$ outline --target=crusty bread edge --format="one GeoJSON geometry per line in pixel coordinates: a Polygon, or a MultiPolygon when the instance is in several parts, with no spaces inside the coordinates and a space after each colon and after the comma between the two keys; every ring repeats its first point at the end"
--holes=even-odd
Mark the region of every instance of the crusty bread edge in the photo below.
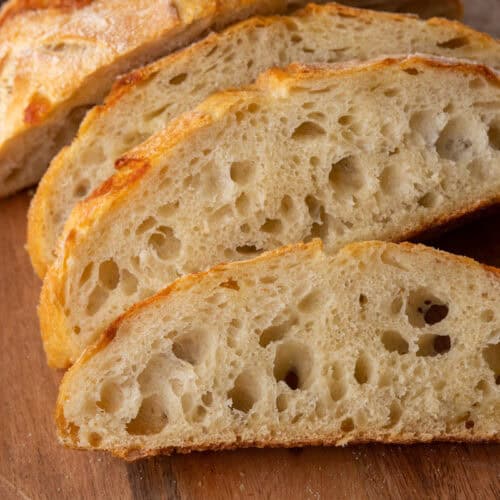
{"type": "MultiPolygon", "coordinates": [[[[397,65],[403,68],[421,64],[453,71],[469,72],[484,76],[494,84],[500,86],[500,75],[485,66],[459,61],[416,55],[402,58],[388,57],[356,65],[350,64],[309,66],[294,64],[285,69],[272,69],[261,75],[256,84],[241,90],[230,90],[214,94],[193,111],[174,119],[166,129],[148,140],[117,161],[118,172],[102,184],[93,194],[76,206],[67,222],[58,250],[58,257],[45,276],[38,310],[44,346],[50,366],[61,368],[69,366],[72,358],[66,337],[68,328],[62,304],[64,278],[66,273],[67,260],[78,239],[86,237],[87,228],[105,212],[115,209],[126,202],[129,193],[136,187],[160,156],[174,145],[215,121],[219,116],[246,97],[250,95],[256,98],[280,85],[284,88],[295,83],[324,75],[348,76],[362,71],[376,71],[381,67],[397,65]]],[[[403,236],[399,240],[415,236],[437,225],[443,225],[473,212],[500,203],[500,195],[494,195],[488,198],[479,200],[460,210],[421,225],[403,236]]]]}
{"type": "MultiPolygon", "coordinates": [[[[359,9],[336,4],[319,5],[315,4],[310,4],[289,16],[257,16],[234,24],[219,34],[214,33],[194,44],[164,57],[148,65],[130,72],[126,75],[117,80],[109,94],[102,105],[96,106],[88,112],[79,129],[76,141],[101,115],[110,111],[125,96],[136,86],[143,84],[164,68],[169,66],[176,60],[190,57],[193,52],[201,50],[205,47],[216,44],[220,35],[234,32],[254,26],[268,26],[274,23],[317,15],[324,12],[359,18],[366,21],[381,20],[405,20],[415,17],[409,14],[399,14],[359,9]]],[[[47,248],[47,243],[44,237],[49,217],[50,209],[48,205],[53,188],[58,182],[58,176],[65,166],[67,157],[72,153],[71,147],[67,146],[55,157],[41,181],[29,208],[28,217],[27,247],[34,270],[39,277],[43,278],[52,261],[48,257],[54,249],[47,248]]],[[[432,18],[426,21],[420,20],[430,25],[454,29],[458,36],[472,37],[486,47],[498,42],[489,35],[470,28],[459,22],[441,18],[432,18]]]]}
{"type": "MultiPolygon", "coordinates": [[[[96,342],[85,350],[72,368],[67,371],[61,383],[55,411],[55,419],[59,437],[63,444],[78,449],[89,449],[80,447],[74,441],[70,446],[71,433],[64,415],[64,403],[71,380],[78,375],[79,368],[84,365],[113,341],[120,326],[127,321],[131,320],[145,309],[157,302],[167,299],[174,294],[188,289],[209,277],[246,266],[255,266],[260,262],[272,260],[291,253],[303,252],[311,256],[323,251],[323,244],[318,238],[308,243],[296,243],[266,252],[252,259],[220,264],[207,271],[184,276],[178,279],[166,288],[153,296],[135,304],[112,323],[96,342]]],[[[187,453],[194,451],[234,449],[245,447],[293,447],[302,446],[358,444],[372,442],[406,444],[439,441],[462,442],[500,442],[500,433],[489,436],[483,435],[471,435],[469,431],[445,436],[416,436],[409,433],[403,433],[393,439],[380,433],[363,433],[349,440],[349,435],[338,431],[325,439],[291,440],[275,439],[247,441],[237,439],[233,443],[223,442],[181,447],[172,447],[148,450],[138,450],[133,448],[105,449],[117,456],[131,461],[160,454],[187,453]]],[[[470,258],[456,255],[419,244],[409,243],[395,243],[375,241],[366,241],[348,244],[334,256],[339,259],[354,257],[365,253],[367,249],[384,247],[401,251],[409,254],[426,253],[441,262],[451,262],[491,274],[500,281],[500,269],[479,263],[470,258]]],[[[134,335],[131,330],[128,335],[134,335]]]]}

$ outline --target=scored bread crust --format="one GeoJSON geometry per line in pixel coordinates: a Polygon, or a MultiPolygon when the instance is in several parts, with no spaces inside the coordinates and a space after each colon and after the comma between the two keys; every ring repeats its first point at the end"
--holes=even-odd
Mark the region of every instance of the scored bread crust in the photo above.
{"type": "MultiPolygon", "coordinates": [[[[29,211],[28,236],[28,249],[34,269],[41,278],[53,260],[56,242],[68,213],[58,207],[67,203],[60,198],[74,191],[78,180],[78,171],[74,171],[81,162],[80,158],[88,153],[87,143],[92,143],[92,135],[102,133],[102,128],[113,120],[113,113],[119,113],[122,102],[136,94],[138,99],[145,99],[138,92],[162,71],[167,71],[175,64],[191,58],[204,51],[209,52],[208,47],[216,47],[221,35],[214,34],[184,50],[128,74],[118,80],[103,104],[92,109],[86,116],[72,145],[65,148],[55,157],[40,184],[29,211]]],[[[435,18],[427,21],[428,26],[436,29],[436,38],[440,34],[439,30],[443,29],[447,36],[469,40],[469,48],[473,46],[476,52],[484,48],[484,62],[494,65],[500,64],[494,58],[495,50],[500,53],[498,42],[488,35],[477,32],[457,22],[435,18]]],[[[407,16],[354,9],[334,4],[323,6],[311,5],[295,13],[293,18],[314,18],[327,14],[359,19],[366,23],[389,22],[411,22],[407,16]]],[[[249,31],[257,27],[261,29],[285,22],[285,17],[259,17],[245,21],[227,29],[223,34],[224,38],[236,37],[239,33],[249,31]]],[[[112,166],[106,163],[100,172],[102,177],[90,180],[90,190],[96,185],[99,179],[103,180],[112,174],[112,166]]],[[[456,52],[457,49],[450,49],[448,53],[456,52]]],[[[457,55],[465,55],[459,50],[457,55]]],[[[86,168],[84,162],[81,168],[86,168]]]]}
{"type": "MultiPolygon", "coordinates": [[[[118,172],[106,181],[90,196],[75,207],[65,227],[57,258],[45,276],[38,310],[42,335],[49,365],[57,367],[68,367],[79,354],[74,346],[70,346],[67,337],[70,329],[65,313],[64,296],[68,279],[68,265],[71,261],[73,250],[79,243],[88,239],[87,231],[105,215],[116,211],[127,202],[129,196],[148,174],[156,160],[164,155],[176,145],[210,124],[238,104],[242,98],[266,94],[280,96],[286,94],[287,90],[302,81],[328,76],[335,77],[345,77],[362,72],[375,72],[381,68],[395,65],[403,69],[421,65],[457,73],[468,73],[485,77],[494,85],[500,87],[500,75],[490,68],[461,61],[415,55],[401,58],[388,57],[359,64],[353,63],[308,66],[294,64],[285,69],[272,69],[263,74],[254,85],[242,90],[226,91],[214,95],[193,111],[176,119],[164,130],[130,152],[117,162],[118,172]]],[[[500,193],[495,193],[487,198],[478,200],[456,211],[415,226],[409,233],[399,236],[398,240],[415,236],[438,225],[443,225],[480,209],[500,203],[500,193]]]]}
{"type": "MultiPolygon", "coordinates": [[[[73,380],[78,380],[79,370],[113,342],[120,327],[124,324],[132,321],[145,310],[152,309],[158,304],[174,299],[175,295],[186,291],[204,281],[234,271],[236,275],[247,267],[256,271],[260,265],[287,255],[297,253],[304,259],[313,259],[315,255],[323,252],[323,244],[318,238],[308,243],[295,243],[266,252],[250,260],[219,264],[209,270],[181,277],[160,292],[132,306],[115,320],[101,335],[99,339],[87,348],[72,367],[66,372],[60,386],[55,412],[55,419],[60,441],[66,446],[76,449],[92,449],[78,444],[66,419],[64,413],[64,404],[70,395],[73,380]]],[[[152,449],[146,449],[138,447],[100,448],[128,461],[159,455],[169,455],[173,453],[189,453],[193,451],[209,451],[228,450],[249,447],[291,447],[344,445],[345,434],[337,430],[325,438],[318,438],[313,435],[310,439],[289,439],[243,440],[236,438],[234,442],[209,442],[197,445],[176,446],[152,449]]],[[[401,253],[431,256],[437,265],[452,263],[480,272],[491,274],[496,280],[500,280],[500,269],[482,264],[470,258],[449,253],[419,244],[405,242],[401,243],[392,243],[377,241],[365,241],[348,244],[338,252],[337,258],[347,260],[354,259],[372,249],[382,248],[396,250],[401,253]]],[[[493,435],[472,434],[466,431],[449,436],[420,435],[417,437],[408,432],[392,437],[382,436],[376,431],[369,432],[363,431],[348,443],[359,444],[374,442],[379,442],[387,444],[408,444],[432,442],[467,442],[472,443],[485,442],[496,443],[500,442],[500,432],[493,435]]],[[[133,329],[128,329],[120,335],[134,335],[133,329]]]]}

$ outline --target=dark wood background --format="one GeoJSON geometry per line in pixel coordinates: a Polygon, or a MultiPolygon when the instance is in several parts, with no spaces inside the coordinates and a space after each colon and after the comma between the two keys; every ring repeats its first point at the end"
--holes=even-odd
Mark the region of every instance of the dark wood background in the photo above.
{"type": "MultiPolygon", "coordinates": [[[[29,193],[21,193],[0,203],[0,499],[97,498],[101,499],[206,498],[312,498],[368,499],[377,498],[454,498],[500,499],[500,446],[444,444],[409,446],[411,447],[371,445],[342,448],[311,448],[300,450],[242,450],[234,452],[196,453],[185,456],[161,457],[128,464],[102,453],[88,453],[63,449],[56,442],[53,418],[53,410],[61,374],[47,368],[39,336],[36,309],[40,283],[31,270],[25,249],[26,214],[30,198],[29,193]]],[[[443,249],[473,257],[485,263],[500,266],[500,210],[495,210],[428,243],[443,249]]],[[[500,36],[500,0],[469,0],[468,20],[478,27],[485,26],[500,36]]]]}

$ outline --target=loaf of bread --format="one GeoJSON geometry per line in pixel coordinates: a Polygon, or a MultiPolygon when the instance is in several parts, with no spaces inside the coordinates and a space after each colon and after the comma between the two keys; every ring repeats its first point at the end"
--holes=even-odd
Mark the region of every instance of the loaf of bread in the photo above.
{"type": "Polygon", "coordinates": [[[125,152],[165,126],[170,119],[192,108],[214,91],[249,84],[263,71],[271,67],[297,62],[334,62],[355,59],[364,60],[396,51],[402,54],[416,52],[473,59],[500,69],[500,43],[488,36],[467,28],[459,23],[438,19],[425,22],[413,17],[356,10],[332,4],[323,7],[312,5],[292,17],[255,18],[241,23],[147,67],[125,76],[116,86],[104,104],[88,113],[74,142],[54,159],[39,188],[30,210],[28,238],[28,247],[36,272],[42,277],[53,260],[57,240],[73,206],[113,173],[115,160],[125,152]]]}
{"type": "MultiPolygon", "coordinates": [[[[306,4],[306,0],[166,0],[136,0],[124,2],[120,0],[11,0],[5,4],[0,12],[0,108],[3,117],[0,128],[0,197],[10,194],[39,180],[49,162],[59,149],[72,139],[85,112],[89,107],[102,101],[116,76],[192,42],[211,29],[218,29],[234,21],[258,14],[278,13],[306,4]]],[[[350,0],[356,5],[375,4],[382,8],[413,9],[428,15],[434,8],[428,0],[411,1],[407,0],[350,0]]],[[[436,0],[437,9],[443,9],[451,15],[459,13],[456,3],[449,0],[436,0]]]]}
{"type": "Polygon", "coordinates": [[[161,453],[257,446],[343,445],[352,442],[414,443],[436,440],[500,441],[500,274],[498,269],[483,267],[473,261],[420,246],[374,242],[352,244],[333,256],[324,254],[317,239],[308,245],[299,244],[271,252],[249,261],[222,265],[207,272],[182,278],[164,291],[135,306],[110,326],[97,344],[88,350],[66,374],[61,385],[56,414],[60,441],[71,447],[108,450],[129,460],[161,453]]]}
{"type": "Polygon", "coordinates": [[[264,74],[255,86],[214,95],[189,114],[183,115],[163,131],[119,160],[120,170],[74,210],[66,227],[58,257],[44,279],[39,312],[46,351],[50,365],[64,367],[75,361],[84,348],[117,316],[134,303],[155,293],[179,276],[205,269],[223,261],[242,259],[287,244],[321,236],[328,250],[336,250],[350,242],[369,239],[400,240],[435,225],[500,200],[500,84],[498,74],[480,65],[414,56],[406,58],[388,58],[361,64],[310,66],[294,65],[285,70],[274,69],[264,74]]]}

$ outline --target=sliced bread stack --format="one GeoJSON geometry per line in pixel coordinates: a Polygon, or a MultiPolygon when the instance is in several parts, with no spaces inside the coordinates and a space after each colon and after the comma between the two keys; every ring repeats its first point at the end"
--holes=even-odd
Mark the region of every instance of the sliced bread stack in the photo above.
{"type": "MultiPolygon", "coordinates": [[[[44,345],[50,366],[64,368],[74,364],[62,383],[56,414],[60,438],[68,446],[102,449],[130,458],[168,452],[256,445],[344,444],[355,441],[405,442],[439,440],[499,440],[500,279],[497,271],[423,247],[379,242],[353,243],[373,239],[399,241],[500,200],[500,43],[457,23],[370,12],[329,5],[310,7],[292,16],[249,19],[122,78],[102,105],[89,113],[72,145],[61,152],[53,162],[30,209],[29,249],[35,267],[44,280],[39,310],[44,345]]],[[[255,7],[256,2],[230,2],[242,18],[255,7]]]]}
{"type": "Polygon", "coordinates": [[[328,251],[336,251],[349,242],[370,239],[401,240],[437,224],[500,200],[500,108],[500,76],[484,66],[416,56],[330,66],[293,66],[264,73],[253,87],[215,94],[120,159],[118,172],[75,208],[65,228],[59,255],[45,277],[40,306],[41,327],[50,364],[61,367],[71,365],[89,343],[94,341],[114,317],[139,300],[150,296],[181,275],[205,269],[222,261],[244,259],[291,242],[321,237],[328,251]]]}
{"type": "Polygon", "coordinates": [[[283,66],[293,62],[316,63],[331,63],[352,60],[365,60],[396,51],[403,54],[417,52],[449,57],[468,58],[500,69],[500,51],[498,42],[458,23],[436,18],[425,22],[412,17],[358,10],[332,4],[324,6],[311,5],[293,16],[254,18],[236,25],[219,34],[214,34],[188,48],[128,75],[118,82],[104,104],[88,113],[74,142],[55,158],[43,179],[31,207],[28,236],[28,247],[36,272],[42,277],[55,258],[56,243],[73,206],[114,173],[114,164],[118,157],[148,137],[164,128],[171,119],[192,108],[213,92],[252,83],[262,71],[274,66],[283,66]]]}
{"type": "MultiPolygon", "coordinates": [[[[87,109],[100,102],[109,90],[116,76],[189,44],[213,29],[218,30],[235,21],[257,14],[281,13],[306,4],[306,0],[137,0],[123,2],[119,0],[82,0],[74,1],[48,0],[40,1],[10,0],[4,4],[0,12],[0,107],[3,117],[0,127],[0,197],[8,195],[38,181],[52,158],[62,146],[71,141],[87,109]]],[[[359,6],[371,5],[376,8],[406,10],[428,15],[460,16],[461,10],[459,0],[352,0],[347,2],[359,6]]]]}

